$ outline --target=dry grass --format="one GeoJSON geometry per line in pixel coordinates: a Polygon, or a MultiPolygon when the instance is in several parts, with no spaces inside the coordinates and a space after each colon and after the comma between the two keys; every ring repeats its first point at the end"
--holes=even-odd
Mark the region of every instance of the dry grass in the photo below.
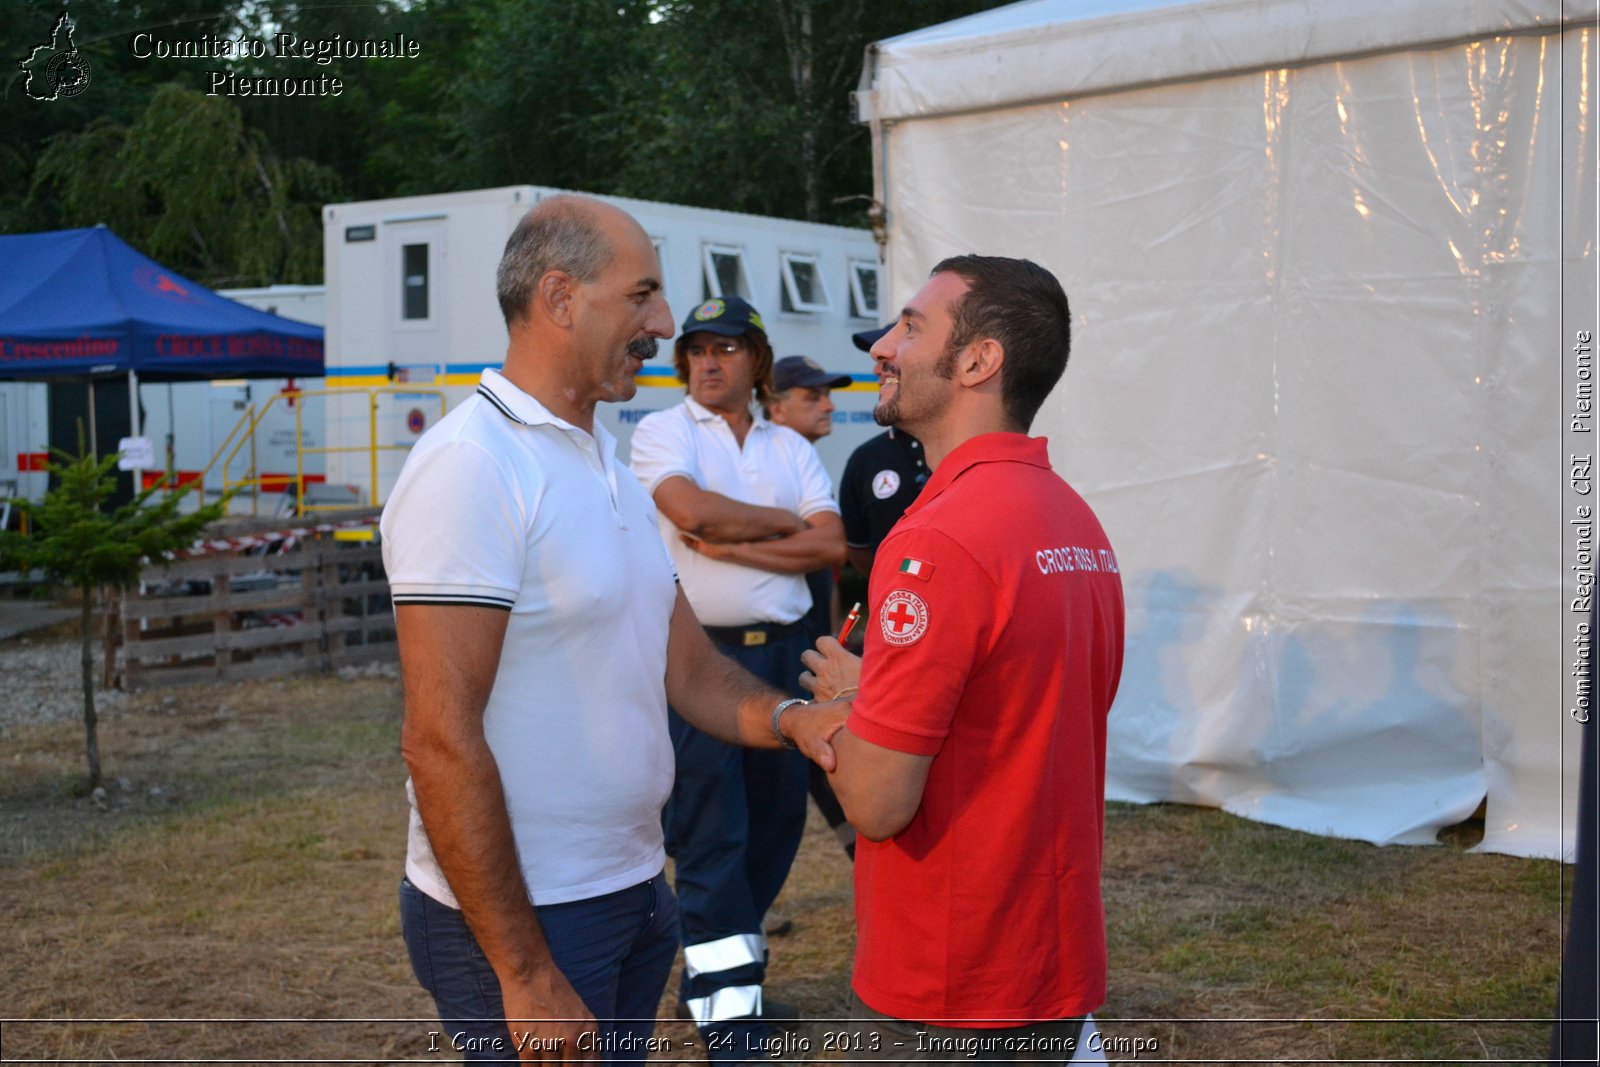
{"type": "MultiPolygon", "coordinates": [[[[15,729],[0,737],[0,1017],[80,1021],[6,1024],[0,1036],[4,1058],[296,1060],[382,1062],[428,1058],[433,1005],[412,979],[400,940],[394,897],[404,848],[403,770],[397,755],[399,692],[392,680],[308,680],[147,694],[103,726],[108,811],[73,790],[81,774],[81,728],[68,724],[15,729]]],[[[1113,807],[1108,819],[1107,894],[1112,953],[1111,1000],[1100,1013],[1102,1030],[1113,1040],[1147,1042],[1139,1062],[1436,1059],[1511,1062],[1542,1057],[1549,1024],[1501,1024],[1477,1020],[1549,1016],[1559,969],[1561,867],[1555,864],[1466,854],[1457,847],[1382,849],[1277,830],[1206,810],[1113,807]]],[[[768,991],[820,1020],[843,1013],[853,941],[848,864],[830,833],[814,819],[780,906],[797,923],[793,935],[776,941],[768,991]]],[[[693,1036],[686,1023],[664,1022],[657,1033],[680,1042],[693,1036]]],[[[803,1034],[819,1052],[824,1026],[813,1023],[803,1034]]],[[[669,985],[662,1014],[670,1019],[676,985],[669,985]]]]}

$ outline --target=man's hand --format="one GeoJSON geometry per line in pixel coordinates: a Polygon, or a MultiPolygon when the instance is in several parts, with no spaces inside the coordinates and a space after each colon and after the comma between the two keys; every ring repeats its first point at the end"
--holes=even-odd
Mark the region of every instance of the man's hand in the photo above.
{"type": "Polygon", "coordinates": [[[783,735],[795,743],[802,753],[825,770],[831,772],[836,767],[836,756],[831,743],[833,737],[842,727],[848,715],[850,705],[848,701],[790,705],[780,717],[779,725],[783,735]]]}
{"type": "Polygon", "coordinates": [[[553,967],[524,983],[501,983],[503,1004],[514,1047],[521,1061],[537,1063],[599,1063],[598,1029],[595,1019],[564,976],[553,967]],[[592,1036],[580,1045],[579,1039],[586,1033],[592,1036]]]}
{"type": "Polygon", "coordinates": [[[820,701],[835,701],[842,692],[847,697],[852,696],[859,683],[862,659],[849,652],[831,636],[823,636],[818,639],[815,650],[808,650],[801,655],[802,662],[808,669],[800,675],[799,684],[820,701]]]}
{"type": "Polygon", "coordinates": [[[727,543],[714,542],[685,533],[680,533],[680,540],[693,551],[710,559],[721,561],[729,561],[732,556],[727,543]]]}
{"type": "Polygon", "coordinates": [[[844,539],[842,523],[836,512],[820,511],[807,518],[803,529],[795,534],[740,541],[731,539],[710,539],[701,534],[680,530],[680,537],[689,548],[709,558],[774,573],[797,575],[840,564],[844,557],[844,539]]]}

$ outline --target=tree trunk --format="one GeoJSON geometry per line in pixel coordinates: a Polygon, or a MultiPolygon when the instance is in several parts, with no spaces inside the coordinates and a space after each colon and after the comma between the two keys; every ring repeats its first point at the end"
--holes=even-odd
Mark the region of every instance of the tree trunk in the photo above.
{"type": "Polygon", "coordinates": [[[814,103],[814,38],[811,9],[808,3],[801,9],[799,31],[799,76],[797,88],[802,118],[801,156],[804,181],[804,200],[805,218],[815,223],[821,219],[821,193],[822,177],[819,171],[817,118],[814,103]]]}
{"type": "Polygon", "coordinates": [[[94,685],[92,652],[93,622],[92,614],[93,602],[93,588],[85,587],[82,592],[81,637],[81,668],[84,699],[84,719],[86,730],[86,753],[89,770],[89,789],[93,790],[101,782],[101,769],[97,738],[97,720],[94,699],[94,685]]]}

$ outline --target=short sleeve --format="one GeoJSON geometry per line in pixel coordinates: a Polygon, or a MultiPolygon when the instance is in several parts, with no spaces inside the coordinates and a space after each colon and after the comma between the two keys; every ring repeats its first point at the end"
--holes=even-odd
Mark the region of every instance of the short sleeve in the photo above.
{"type": "Polygon", "coordinates": [[[873,596],[871,617],[866,622],[860,691],[846,725],[858,737],[885,748],[916,755],[935,755],[940,750],[973,669],[993,645],[995,582],[960,544],[933,529],[897,530],[879,547],[869,584],[873,596]]]}
{"type": "Polygon", "coordinates": [[[824,511],[837,513],[839,508],[833,497],[833,486],[816,448],[796,433],[797,445],[794,450],[800,482],[800,503],[796,513],[803,519],[824,511]]]}
{"type": "Polygon", "coordinates": [[[638,424],[632,437],[629,468],[647,493],[653,496],[655,489],[667,478],[675,475],[686,477],[697,485],[703,485],[703,479],[697,463],[692,435],[693,429],[680,406],[649,415],[638,424]]]}
{"type": "Polygon", "coordinates": [[[462,604],[512,609],[521,588],[526,562],[528,518],[516,486],[492,455],[474,443],[450,440],[413,451],[384,509],[380,524],[385,569],[394,604],[462,604]]]}

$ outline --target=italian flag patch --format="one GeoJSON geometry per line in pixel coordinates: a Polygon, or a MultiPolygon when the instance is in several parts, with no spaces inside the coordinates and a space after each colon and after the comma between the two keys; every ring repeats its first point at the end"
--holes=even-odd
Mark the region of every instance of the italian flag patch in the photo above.
{"type": "Polygon", "coordinates": [[[925,580],[931,577],[935,566],[929,562],[910,557],[904,557],[898,567],[899,572],[925,580]]]}

